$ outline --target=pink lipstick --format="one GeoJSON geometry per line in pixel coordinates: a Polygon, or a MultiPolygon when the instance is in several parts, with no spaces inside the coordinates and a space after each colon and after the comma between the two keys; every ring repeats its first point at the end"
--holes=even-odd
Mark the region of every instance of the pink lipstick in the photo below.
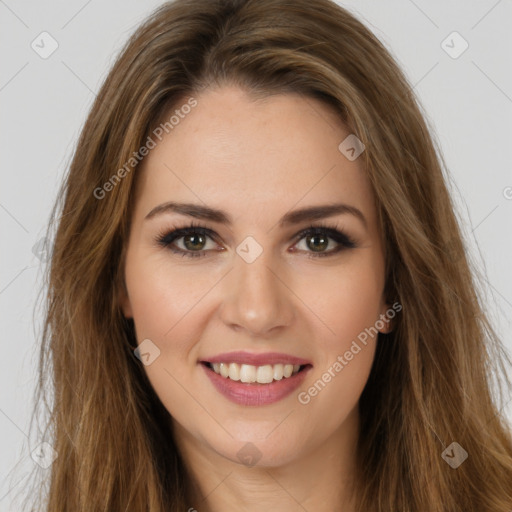
{"type": "Polygon", "coordinates": [[[286,397],[301,385],[307,373],[312,367],[311,362],[305,359],[277,352],[258,354],[241,351],[217,355],[202,359],[200,362],[211,382],[222,395],[234,403],[247,406],[259,406],[274,403],[286,397]]]}

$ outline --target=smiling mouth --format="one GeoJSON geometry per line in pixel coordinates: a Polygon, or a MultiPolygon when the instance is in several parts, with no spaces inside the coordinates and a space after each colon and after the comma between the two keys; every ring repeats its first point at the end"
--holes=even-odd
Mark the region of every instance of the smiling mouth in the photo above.
{"type": "Polygon", "coordinates": [[[278,364],[257,366],[245,364],[231,363],[210,363],[203,360],[202,364],[223,378],[249,384],[253,383],[258,384],[269,384],[275,381],[278,381],[292,377],[312,365],[306,364],[307,365],[278,364]]]}

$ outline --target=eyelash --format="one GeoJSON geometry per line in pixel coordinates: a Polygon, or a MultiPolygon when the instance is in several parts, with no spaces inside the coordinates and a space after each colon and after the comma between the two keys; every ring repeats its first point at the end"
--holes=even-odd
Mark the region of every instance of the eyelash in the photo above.
{"type": "MultiPolygon", "coordinates": [[[[199,234],[210,238],[215,241],[215,233],[210,229],[198,224],[191,223],[190,225],[184,227],[167,230],[158,234],[155,238],[157,244],[185,257],[197,257],[206,256],[208,250],[196,251],[185,251],[174,246],[172,243],[189,234],[199,234]]],[[[311,225],[307,228],[300,231],[294,238],[296,240],[294,245],[307,236],[316,235],[325,235],[339,244],[336,248],[327,252],[311,253],[307,256],[314,258],[331,256],[345,249],[355,248],[357,245],[355,241],[345,233],[337,229],[337,225],[329,226],[321,223],[316,225],[311,225]]]]}

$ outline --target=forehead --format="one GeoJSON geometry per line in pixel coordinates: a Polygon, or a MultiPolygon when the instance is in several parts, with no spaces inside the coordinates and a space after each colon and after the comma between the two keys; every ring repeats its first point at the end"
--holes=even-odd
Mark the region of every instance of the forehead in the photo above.
{"type": "Polygon", "coordinates": [[[172,200],[201,202],[230,211],[234,217],[253,215],[258,208],[262,215],[272,211],[280,213],[297,205],[304,206],[343,201],[354,205],[372,215],[371,187],[359,159],[350,162],[337,147],[350,134],[333,110],[318,100],[298,94],[275,95],[256,101],[236,87],[224,87],[194,96],[198,104],[192,108],[180,110],[181,104],[177,104],[165,119],[179,111],[172,128],[147,155],[138,171],[138,197],[144,214],[157,204],[172,200]]]}

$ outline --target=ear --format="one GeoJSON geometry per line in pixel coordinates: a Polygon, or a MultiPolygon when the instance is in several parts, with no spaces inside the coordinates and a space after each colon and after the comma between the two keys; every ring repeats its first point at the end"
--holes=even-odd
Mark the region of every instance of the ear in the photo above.
{"type": "Polygon", "coordinates": [[[389,304],[385,304],[382,310],[377,323],[378,331],[383,334],[387,334],[393,331],[393,323],[392,319],[395,315],[390,316],[389,313],[391,310],[394,314],[394,311],[389,304]]]}
{"type": "Polygon", "coordinates": [[[133,318],[133,314],[130,300],[128,294],[127,288],[124,279],[123,280],[119,287],[118,298],[119,296],[119,305],[122,311],[125,318],[133,318]]]}

